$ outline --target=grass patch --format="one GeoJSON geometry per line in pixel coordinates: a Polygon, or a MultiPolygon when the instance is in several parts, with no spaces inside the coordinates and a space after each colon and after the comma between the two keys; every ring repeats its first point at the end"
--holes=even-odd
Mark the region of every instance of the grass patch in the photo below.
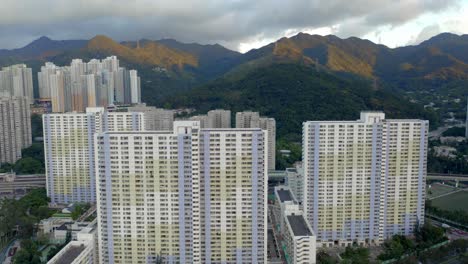
{"type": "Polygon", "coordinates": [[[455,193],[432,200],[432,205],[441,209],[446,210],[452,211],[461,210],[468,212],[468,192],[466,191],[461,191],[456,193],[455,193]]]}
{"type": "Polygon", "coordinates": [[[456,190],[456,188],[452,186],[439,184],[440,183],[433,183],[435,184],[431,184],[431,186],[430,190],[428,185],[426,189],[427,197],[427,198],[431,198],[436,197],[442,195],[446,193],[449,193],[455,190],[456,190]]]}
{"type": "Polygon", "coordinates": [[[61,218],[71,217],[71,214],[67,213],[56,213],[51,216],[53,217],[60,217],[58,218],[63,217],[61,218]]]}

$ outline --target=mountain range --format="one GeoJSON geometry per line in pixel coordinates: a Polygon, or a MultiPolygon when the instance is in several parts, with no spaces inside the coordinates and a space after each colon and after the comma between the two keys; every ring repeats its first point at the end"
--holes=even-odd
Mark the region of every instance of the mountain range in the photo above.
{"type": "Polygon", "coordinates": [[[92,57],[101,57],[109,55],[117,55],[124,63],[142,66],[155,66],[162,67],[171,72],[188,72],[197,80],[204,80],[229,73],[244,70],[241,68],[255,68],[278,62],[300,62],[307,65],[319,65],[334,72],[349,73],[367,78],[379,78],[384,79],[397,75],[402,77],[430,79],[468,78],[468,35],[459,36],[451,33],[444,33],[436,36],[415,46],[409,46],[392,49],[372,42],[354,37],[342,39],[332,35],[323,36],[300,33],[290,38],[282,38],[261,48],[252,50],[244,54],[230,50],[218,44],[210,45],[203,45],[195,43],[185,44],[172,39],[131,41],[117,42],[105,36],[99,35],[89,40],[52,40],[46,37],[42,37],[21,48],[10,50],[0,50],[0,56],[1,62],[12,61],[48,60],[60,62],[69,57],[78,56],[83,58],[92,57]]]}
{"type": "MultiPolygon", "coordinates": [[[[300,33],[294,37],[280,39],[263,47],[242,54],[217,44],[205,45],[194,43],[182,43],[173,39],[128,41],[118,42],[108,37],[99,35],[89,40],[52,40],[44,36],[21,48],[10,50],[0,50],[0,66],[24,61],[36,71],[46,60],[61,65],[68,64],[72,58],[81,58],[85,60],[113,55],[118,56],[122,65],[138,69],[142,80],[142,97],[146,103],[172,107],[191,107],[208,109],[214,107],[250,107],[274,116],[280,114],[268,106],[275,105],[286,110],[297,109],[299,104],[305,112],[301,114],[304,118],[332,118],[347,117],[345,112],[332,108],[342,104],[327,100],[316,100],[328,95],[336,101],[354,99],[347,105],[353,105],[353,109],[373,109],[379,107],[396,117],[410,115],[421,117],[429,115],[417,98],[408,94],[428,91],[463,94],[468,78],[468,35],[440,34],[418,45],[392,48],[354,37],[342,39],[332,35],[323,36],[300,33]],[[272,96],[270,102],[261,96],[272,96]],[[318,116],[316,111],[325,113],[318,116]],[[301,94],[308,95],[301,98],[301,94]],[[413,104],[417,106],[406,107],[413,104]]],[[[283,131],[284,135],[291,132],[288,128],[283,131]]]]}

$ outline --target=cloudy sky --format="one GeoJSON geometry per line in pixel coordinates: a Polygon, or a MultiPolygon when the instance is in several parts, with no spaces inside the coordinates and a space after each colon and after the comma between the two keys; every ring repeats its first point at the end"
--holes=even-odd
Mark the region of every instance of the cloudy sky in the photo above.
{"type": "Polygon", "coordinates": [[[343,38],[354,36],[365,38],[392,47],[418,43],[440,32],[468,33],[468,0],[271,0],[1,0],[0,17],[0,48],[13,48],[20,47],[39,37],[44,35],[54,39],[88,39],[98,34],[105,34],[119,41],[123,40],[173,38],[184,42],[219,43],[229,48],[244,52],[253,48],[257,48],[284,36],[291,36],[301,32],[324,35],[333,34],[343,38]]]}

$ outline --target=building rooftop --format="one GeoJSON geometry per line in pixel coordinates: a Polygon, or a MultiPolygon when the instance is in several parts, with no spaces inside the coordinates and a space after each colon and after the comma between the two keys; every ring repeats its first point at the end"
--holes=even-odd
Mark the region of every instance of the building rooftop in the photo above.
{"type": "Polygon", "coordinates": [[[290,225],[292,229],[294,236],[312,236],[313,234],[311,230],[309,228],[303,216],[304,215],[288,215],[287,218],[290,225]]]}
{"type": "Polygon", "coordinates": [[[71,245],[66,252],[63,253],[60,257],[55,263],[66,264],[70,264],[85,250],[85,246],[83,245],[71,245]]]}
{"type": "Polygon", "coordinates": [[[278,195],[281,202],[290,201],[294,201],[294,200],[290,191],[291,190],[278,189],[280,190],[277,190],[278,195]]]}

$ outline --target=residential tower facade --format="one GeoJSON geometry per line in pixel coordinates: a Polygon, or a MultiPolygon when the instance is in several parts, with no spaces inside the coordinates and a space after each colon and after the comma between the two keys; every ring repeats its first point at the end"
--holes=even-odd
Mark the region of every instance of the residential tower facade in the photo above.
{"type": "Polygon", "coordinates": [[[304,178],[303,207],[308,219],[317,235],[317,240],[324,246],[377,243],[395,234],[408,235],[414,233],[415,227],[424,223],[424,211],[428,122],[423,120],[399,120],[385,119],[385,114],[380,112],[362,112],[360,120],[354,121],[311,121],[303,123],[303,152],[304,178]]]}

